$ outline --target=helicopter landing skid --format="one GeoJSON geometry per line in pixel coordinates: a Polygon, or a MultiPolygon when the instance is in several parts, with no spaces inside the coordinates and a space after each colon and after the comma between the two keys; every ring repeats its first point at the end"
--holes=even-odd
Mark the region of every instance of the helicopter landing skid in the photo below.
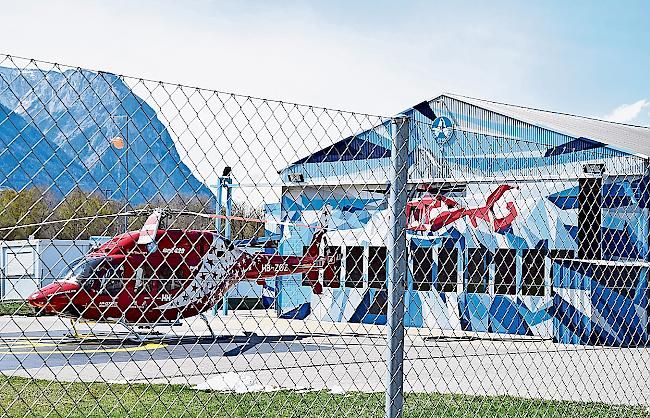
{"type": "Polygon", "coordinates": [[[199,314],[200,317],[205,323],[213,339],[215,339],[217,338],[211,326],[210,325],[209,321],[203,312],[199,314]]]}
{"type": "MultiPolygon", "coordinates": [[[[89,336],[79,333],[76,326],[78,321],[78,320],[70,318],[70,324],[72,331],[63,335],[64,338],[68,338],[77,339],[77,340],[86,338],[89,336]]],[[[95,336],[95,334],[91,331],[92,335],[95,336]]]]}
{"type": "MultiPolygon", "coordinates": [[[[169,326],[173,327],[182,325],[181,321],[167,322],[160,322],[149,324],[136,325],[120,319],[112,321],[101,321],[102,323],[122,325],[128,332],[126,336],[121,336],[126,340],[130,340],[141,344],[153,339],[159,339],[166,335],[153,330],[154,327],[165,326],[169,326]],[[141,330],[135,329],[138,327],[145,328],[141,330]]],[[[81,321],[77,319],[70,319],[71,332],[64,335],[65,338],[70,338],[76,340],[81,340],[89,338],[93,338],[106,337],[106,335],[99,335],[95,333],[91,326],[89,334],[83,334],[78,331],[77,324],[81,322],[88,323],[91,321],[81,321]]],[[[204,322],[213,339],[217,338],[206,316],[202,313],[198,315],[204,322]]],[[[112,328],[110,334],[120,337],[112,328]]]]}
{"type": "Polygon", "coordinates": [[[151,337],[150,333],[144,335],[136,331],[135,327],[132,326],[125,321],[119,319],[118,323],[127,329],[129,333],[126,339],[134,341],[141,344],[151,337]]]}
{"type": "MultiPolygon", "coordinates": [[[[64,338],[69,338],[75,340],[82,340],[92,338],[105,338],[112,335],[116,337],[120,337],[126,340],[130,340],[139,343],[143,343],[150,339],[159,338],[163,335],[161,333],[148,331],[146,336],[135,329],[133,325],[120,319],[111,321],[82,321],[78,319],[70,319],[70,325],[71,331],[63,335],[64,338]],[[88,334],[84,334],[78,331],[77,325],[82,322],[86,324],[95,323],[103,323],[108,324],[112,327],[109,333],[96,334],[93,329],[90,325],[88,334]],[[117,324],[121,325],[128,330],[126,337],[117,333],[112,326],[117,324]]],[[[156,325],[176,325],[176,323],[171,324],[163,323],[156,325]]]]}

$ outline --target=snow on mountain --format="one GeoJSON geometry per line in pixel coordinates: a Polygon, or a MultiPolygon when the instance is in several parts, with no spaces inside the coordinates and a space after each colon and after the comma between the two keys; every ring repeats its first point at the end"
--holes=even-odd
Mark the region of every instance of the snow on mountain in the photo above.
{"type": "Polygon", "coordinates": [[[138,96],[119,78],[112,74],[82,70],[53,71],[23,70],[0,67],[0,142],[2,149],[0,156],[0,188],[7,187],[18,189],[34,186],[50,188],[56,195],[63,196],[76,186],[88,191],[96,191],[121,200],[127,199],[126,173],[128,168],[128,200],[133,204],[143,203],[157,196],[169,199],[178,194],[185,196],[197,195],[212,196],[208,188],[198,180],[181,160],[171,137],[151,106],[138,96]],[[116,135],[126,139],[126,146],[118,151],[109,141],[116,135]]]}

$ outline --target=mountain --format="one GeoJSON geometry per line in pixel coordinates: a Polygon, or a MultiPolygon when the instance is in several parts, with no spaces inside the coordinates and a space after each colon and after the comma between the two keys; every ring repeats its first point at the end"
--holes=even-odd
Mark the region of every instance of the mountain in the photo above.
{"type": "Polygon", "coordinates": [[[0,67],[0,182],[0,188],[20,189],[35,186],[47,188],[57,196],[64,196],[76,187],[89,191],[96,191],[118,200],[128,200],[132,204],[144,203],[158,197],[168,200],[176,195],[213,197],[211,191],[196,178],[180,158],[172,138],[152,107],[139,97],[118,77],[112,74],[76,69],[63,72],[19,69],[0,67]],[[117,136],[126,138],[126,146],[120,150],[111,145],[110,139],[117,136]]]}

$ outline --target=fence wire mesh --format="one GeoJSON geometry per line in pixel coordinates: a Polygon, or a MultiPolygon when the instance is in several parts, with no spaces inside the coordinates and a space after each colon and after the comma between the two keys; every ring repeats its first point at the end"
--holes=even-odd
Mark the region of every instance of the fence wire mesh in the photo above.
{"type": "Polygon", "coordinates": [[[530,109],[449,94],[421,103],[395,117],[362,114],[252,97],[8,56],[0,55],[0,410],[2,416],[381,416],[509,415],[514,416],[647,416],[649,404],[648,302],[649,212],[647,145],[649,129],[530,109]]]}

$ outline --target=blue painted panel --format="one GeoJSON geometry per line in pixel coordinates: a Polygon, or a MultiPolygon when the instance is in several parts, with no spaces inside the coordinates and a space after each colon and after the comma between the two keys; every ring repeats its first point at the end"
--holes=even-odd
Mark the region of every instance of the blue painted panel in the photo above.
{"type": "Polygon", "coordinates": [[[534,306],[540,306],[540,309],[534,311],[528,308],[520,297],[517,297],[515,302],[518,308],[519,313],[522,319],[529,329],[552,319],[550,311],[550,304],[546,303],[542,303],[546,300],[546,296],[527,296],[534,306]]]}
{"type": "Polygon", "coordinates": [[[386,324],[387,317],[385,313],[387,301],[387,291],[371,288],[365,292],[365,293],[361,303],[357,307],[349,322],[354,323],[362,323],[382,325],[386,324]]]}
{"type": "Polygon", "coordinates": [[[277,282],[278,286],[277,297],[277,305],[276,307],[281,314],[289,310],[291,310],[305,303],[309,303],[311,298],[312,291],[311,287],[301,285],[302,280],[301,275],[293,275],[289,276],[279,276],[277,282]]]}
{"type": "Polygon", "coordinates": [[[404,321],[406,326],[423,327],[424,321],[422,310],[422,301],[418,291],[410,290],[405,291],[405,316],[404,321]]]}
{"type": "Polygon", "coordinates": [[[299,160],[294,163],[296,165],[308,163],[315,163],[332,162],[356,160],[364,160],[383,158],[390,158],[392,151],[388,148],[373,142],[366,137],[373,131],[367,131],[358,135],[350,136],[305,158],[299,160]]]}
{"type": "Polygon", "coordinates": [[[489,332],[489,320],[490,314],[491,298],[488,294],[470,293],[462,293],[459,298],[459,304],[461,319],[461,325],[463,330],[477,332],[489,332]]]}
{"type": "Polygon", "coordinates": [[[635,196],[639,203],[639,208],[650,208],[650,175],[647,174],[641,178],[635,185],[635,196]]]}
{"type": "Polygon", "coordinates": [[[602,191],[603,199],[602,204],[603,208],[613,208],[629,206],[636,203],[636,198],[629,181],[624,180],[624,181],[603,184],[602,191]]]}
{"type": "MultiPolygon", "coordinates": [[[[634,304],[630,300],[611,289],[606,288],[600,284],[594,283],[593,289],[591,295],[592,308],[598,312],[600,317],[604,319],[611,330],[610,334],[614,337],[616,342],[624,346],[637,345],[641,343],[645,343],[646,337],[646,323],[642,322],[642,318],[638,317],[634,304]]],[[[605,333],[604,328],[601,332],[605,333]]]]}
{"type": "Polygon", "coordinates": [[[304,303],[293,309],[278,316],[283,319],[296,319],[301,320],[306,318],[311,312],[311,308],[309,303],[304,303]]]}
{"type": "Polygon", "coordinates": [[[588,150],[605,146],[605,144],[601,142],[582,137],[572,140],[560,145],[547,149],[545,156],[546,157],[554,156],[569,153],[575,153],[573,152],[588,150]]]}
{"type": "Polygon", "coordinates": [[[589,290],[591,285],[589,278],[591,273],[591,268],[588,264],[582,263],[572,260],[554,260],[552,267],[553,275],[553,286],[556,288],[564,288],[580,290],[589,290]]]}
{"type": "Polygon", "coordinates": [[[578,198],[579,188],[580,187],[576,186],[571,188],[548,195],[547,199],[553,203],[559,208],[564,210],[569,209],[578,209],[578,198]]]}
{"type": "Polygon", "coordinates": [[[601,246],[603,259],[615,260],[620,258],[633,259],[639,259],[641,255],[640,255],[636,237],[632,234],[631,234],[626,225],[622,225],[624,229],[602,228],[602,241],[601,246]]]}
{"type": "Polygon", "coordinates": [[[554,325],[554,341],[567,344],[588,344],[590,340],[591,330],[591,323],[590,319],[576,308],[563,299],[556,293],[553,299],[553,310],[552,310],[554,325]]]}
{"type": "Polygon", "coordinates": [[[524,320],[512,296],[499,295],[495,295],[490,306],[490,332],[500,333],[526,335],[532,335],[532,332],[524,320]]]}
{"type": "MultiPolygon", "coordinates": [[[[596,269],[599,265],[587,262],[574,262],[555,268],[560,263],[554,263],[554,282],[557,292],[554,296],[552,313],[554,320],[554,339],[559,342],[579,344],[590,344],[614,346],[644,346],[648,343],[647,294],[646,267],[641,268],[633,293],[633,300],[627,297],[628,293],[627,289],[609,288],[597,280],[609,283],[612,277],[600,277],[603,273],[596,269]],[[567,300],[563,299],[559,293],[566,294],[567,300]],[[591,312],[591,317],[586,316],[585,311],[591,312]],[[582,306],[572,305],[578,301],[582,306]]],[[[613,283],[619,283],[616,279],[613,283]]]]}

